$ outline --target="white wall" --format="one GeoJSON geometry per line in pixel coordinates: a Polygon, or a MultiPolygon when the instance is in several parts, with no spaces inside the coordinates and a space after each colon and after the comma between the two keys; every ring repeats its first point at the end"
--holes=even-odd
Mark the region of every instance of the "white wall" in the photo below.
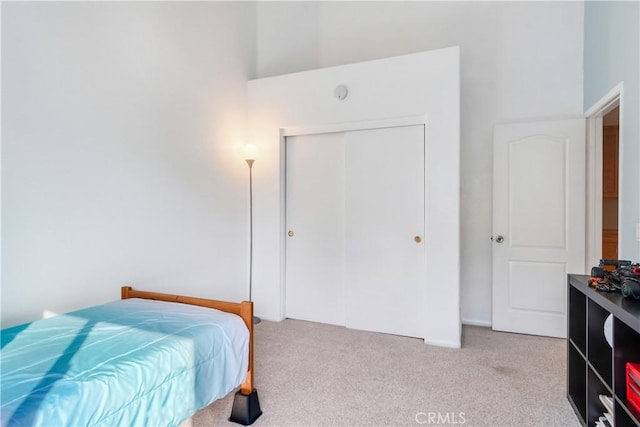
{"type": "Polygon", "coordinates": [[[426,118],[426,214],[425,241],[427,281],[424,285],[425,299],[421,303],[425,313],[424,336],[427,343],[455,347],[460,347],[459,261],[460,257],[459,144],[460,133],[459,49],[454,47],[434,51],[249,81],[249,123],[251,139],[260,149],[260,155],[254,167],[256,220],[255,229],[255,298],[257,315],[276,320],[282,319],[284,313],[281,271],[284,229],[281,225],[282,213],[284,162],[285,155],[280,133],[297,127],[334,125],[342,123],[367,122],[389,118],[416,117],[426,118]],[[349,96],[343,101],[336,100],[333,90],[339,83],[349,87],[349,96]]]}
{"type": "Polygon", "coordinates": [[[117,288],[124,280],[137,285],[235,299],[244,297],[237,284],[246,282],[246,231],[245,166],[232,152],[244,137],[247,77],[251,77],[255,59],[258,78],[457,45],[461,46],[462,94],[461,184],[462,304],[464,319],[488,323],[491,309],[491,143],[493,122],[527,117],[582,113],[583,3],[575,2],[262,2],[253,3],[22,3],[2,2],[2,319],[8,324],[36,317],[44,307],[62,311],[117,297],[117,288]]]}
{"type": "Polygon", "coordinates": [[[622,126],[620,137],[621,169],[621,182],[619,183],[620,219],[619,227],[620,231],[619,258],[638,261],[640,257],[640,244],[636,237],[636,224],[640,224],[640,172],[638,168],[640,157],[640,2],[604,1],[590,1],[585,3],[585,47],[584,70],[585,77],[584,92],[585,97],[584,108],[589,109],[619,83],[625,84],[621,103],[620,118],[622,126]]]}
{"type": "Polygon", "coordinates": [[[584,4],[580,2],[315,2],[303,5],[295,3],[258,2],[258,41],[257,76],[263,77],[398,55],[456,45],[461,47],[462,92],[461,97],[461,200],[462,308],[463,320],[487,325],[491,318],[491,268],[492,130],[494,123],[514,119],[582,114],[582,71],[584,4]]]}
{"type": "Polygon", "coordinates": [[[45,309],[60,312],[119,298],[119,287],[126,283],[142,288],[224,299],[240,300],[247,297],[248,260],[248,167],[234,150],[245,138],[247,81],[255,69],[255,3],[111,3],[89,2],[52,3],[2,3],[2,326],[39,318],[45,309]]]}

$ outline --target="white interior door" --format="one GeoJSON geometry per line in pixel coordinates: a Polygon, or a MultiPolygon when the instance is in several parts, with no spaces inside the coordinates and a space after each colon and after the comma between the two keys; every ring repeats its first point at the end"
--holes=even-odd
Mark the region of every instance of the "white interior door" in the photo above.
{"type": "Polygon", "coordinates": [[[566,338],[566,274],[571,273],[585,274],[585,121],[580,119],[496,125],[494,133],[493,223],[493,300],[492,319],[493,329],[497,330],[566,338]]]}
{"type": "Polygon", "coordinates": [[[325,134],[286,137],[286,219],[288,236],[286,240],[286,277],[285,308],[287,317],[292,318],[341,325],[345,324],[344,254],[345,250],[344,179],[345,168],[344,159],[344,133],[329,133],[325,134]]]}
{"type": "Polygon", "coordinates": [[[346,273],[347,295],[346,327],[424,338],[424,304],[425,268],[426,264],[424,234],[425,137],[423,125],[350,132],[346,134],[346,273]]]}

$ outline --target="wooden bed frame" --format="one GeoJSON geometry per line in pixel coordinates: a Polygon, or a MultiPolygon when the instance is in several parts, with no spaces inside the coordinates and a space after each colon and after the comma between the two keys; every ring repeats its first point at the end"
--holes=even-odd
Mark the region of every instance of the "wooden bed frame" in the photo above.
{"type": "Polygon", "coordinates": [[[154,292],[134,290],[131,286],[122,286],[121,291],[121,299],[136,298],[147,299],[170,302],[175,302],[211,308],[241,316],[249,332],[248,365],[248,370],[246,379],[235,396],[231,416],[228,420],[245,425],[250,425],[262,414],[260,407],[256,390],[253,385],[253,302],[245,301],[238,303],[184,296],[154,292]]]}

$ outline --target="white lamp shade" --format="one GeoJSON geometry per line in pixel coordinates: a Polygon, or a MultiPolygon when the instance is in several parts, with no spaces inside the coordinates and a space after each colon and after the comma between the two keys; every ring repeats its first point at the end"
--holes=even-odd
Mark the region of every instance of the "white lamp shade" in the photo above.
{"type": "Polygon", "coordinates": [[[247,144],[243,147],[242,152],[243,158],[246,160],[255,160],[257,155],[257,151],[258,151],[256,146],[252,144],[247,144]]]}

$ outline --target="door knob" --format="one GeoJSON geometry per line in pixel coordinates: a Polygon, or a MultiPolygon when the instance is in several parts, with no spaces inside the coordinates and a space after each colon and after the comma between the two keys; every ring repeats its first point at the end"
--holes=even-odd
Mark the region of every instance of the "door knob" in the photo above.
{"type": "Polygon", "coordinates": [[[423,239],[419,236],[415,236],[414,239],[414,240],[416,243],[420,243],[422,240],[423,239]]]}
{"type": "Polygon", "coordinates": [[[288,234],[289,237],[293,237],[294,236],[294,232],[291,230],[289,230],[287,234],[288,234]]]}
{"type": "Polygon", "coordinates": [[[504,237],[502,235],[498,235],[495,240],[496,240],[497,243],[503,243],[504,241],[504,237]]]}

